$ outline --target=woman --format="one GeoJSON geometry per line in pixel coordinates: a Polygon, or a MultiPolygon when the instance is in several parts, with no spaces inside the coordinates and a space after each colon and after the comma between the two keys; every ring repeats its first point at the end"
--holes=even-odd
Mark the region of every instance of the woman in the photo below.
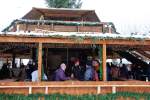
{"type": "Polygon", "coordinates": [[[63,62],[60,66],[60,68],[56,70],[54,74],[56,74],[54,76],[54,80],[57,81],[63,81],[71,79],[65,75],[66,66],[63,62]]]}

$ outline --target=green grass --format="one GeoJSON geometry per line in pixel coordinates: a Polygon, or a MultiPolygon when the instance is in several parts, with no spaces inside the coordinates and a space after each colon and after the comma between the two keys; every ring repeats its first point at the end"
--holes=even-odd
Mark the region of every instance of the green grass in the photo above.
{"type": "Polygon", "coordinates": [[[122,92],[114,94],[98,95],[78,95],[74,96],[76,95],[58,94],[51,94],[47,95],[41,94],[36,94],[28,95],[26,96],[27,95],[13,94],[0,94],[0,100],[120,100],[120,98],[124,98],[124,100],[141,100],[139,99],[146,100],[150,100],[150,93],[133,93],[125,92],[122,92]]]}

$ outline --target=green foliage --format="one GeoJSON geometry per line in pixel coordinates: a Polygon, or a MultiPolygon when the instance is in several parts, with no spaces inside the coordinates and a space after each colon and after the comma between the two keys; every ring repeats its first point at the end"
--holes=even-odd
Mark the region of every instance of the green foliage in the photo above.
{"type": "Polygon", "coordinates": [[[27,95],[7,94],[0,94],[0,100],[119,100],[121,98],[132,100],[150,100],[150,94],[148,93],[132,93],[126,92],[122,92],[120,93],[113,94],[99,95],[78,95],[74,96],[76,95],[59,94],[51,94],[47,95],[41,94],[33,94],[29,95],[25,96],[27,95]]]}
{"type": "Polygon", "coordinates": [[[81,0],[46,0],[46,2],[48,6],[48,7],[57,8],[81,8],[82,4],[81,0]]]}
{"type": "MultiPolygon", "coordinates": [[[[103,67],[101,66],[103,66],[101,62],[100,64],[99,69],[100,75],[99,73],[100,77],[100,80],[103,80],[103,67]]],[[[102,53],[102,48],[103,47],[99,46],[99,55],[100,61],[102,61],[102,55],[103,51],[102,53]]]]}

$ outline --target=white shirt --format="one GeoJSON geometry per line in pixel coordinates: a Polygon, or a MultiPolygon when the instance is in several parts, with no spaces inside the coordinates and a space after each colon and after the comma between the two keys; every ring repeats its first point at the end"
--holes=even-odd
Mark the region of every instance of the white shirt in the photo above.
{"type": "MultiPolygon", "coordinates": [[[[38,70],[36,70],[31,73],[32,78],[32,82],[38,82],[38,70]]],[[[46,80],[48,79],[46,75],[44,73],[43,79],[46,80]]]]}

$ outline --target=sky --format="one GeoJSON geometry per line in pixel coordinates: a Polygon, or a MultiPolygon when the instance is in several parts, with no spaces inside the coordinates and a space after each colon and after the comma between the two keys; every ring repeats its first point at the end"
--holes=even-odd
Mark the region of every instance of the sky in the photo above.
{"type": "MultiPolygon", "coordinates": [[[[150,30],[150,8],[149,3],[150,5],[150,0],[83,0],[82,10],[83,9],[90,9],[95,10],[99,17],[102,22],[113,22],[118,32],[122,34],[129,34],[135,32],[144,33],[148,33],[150,30]]],[[[32,9],[32,7],[47,7],[45,0],[1,0],[0,3],[0,14],[1,12],[0,19],[0,30],[4,29],[7,26],[15,19],[18,19],[25,15],[26,13],[32,9]]]]}

